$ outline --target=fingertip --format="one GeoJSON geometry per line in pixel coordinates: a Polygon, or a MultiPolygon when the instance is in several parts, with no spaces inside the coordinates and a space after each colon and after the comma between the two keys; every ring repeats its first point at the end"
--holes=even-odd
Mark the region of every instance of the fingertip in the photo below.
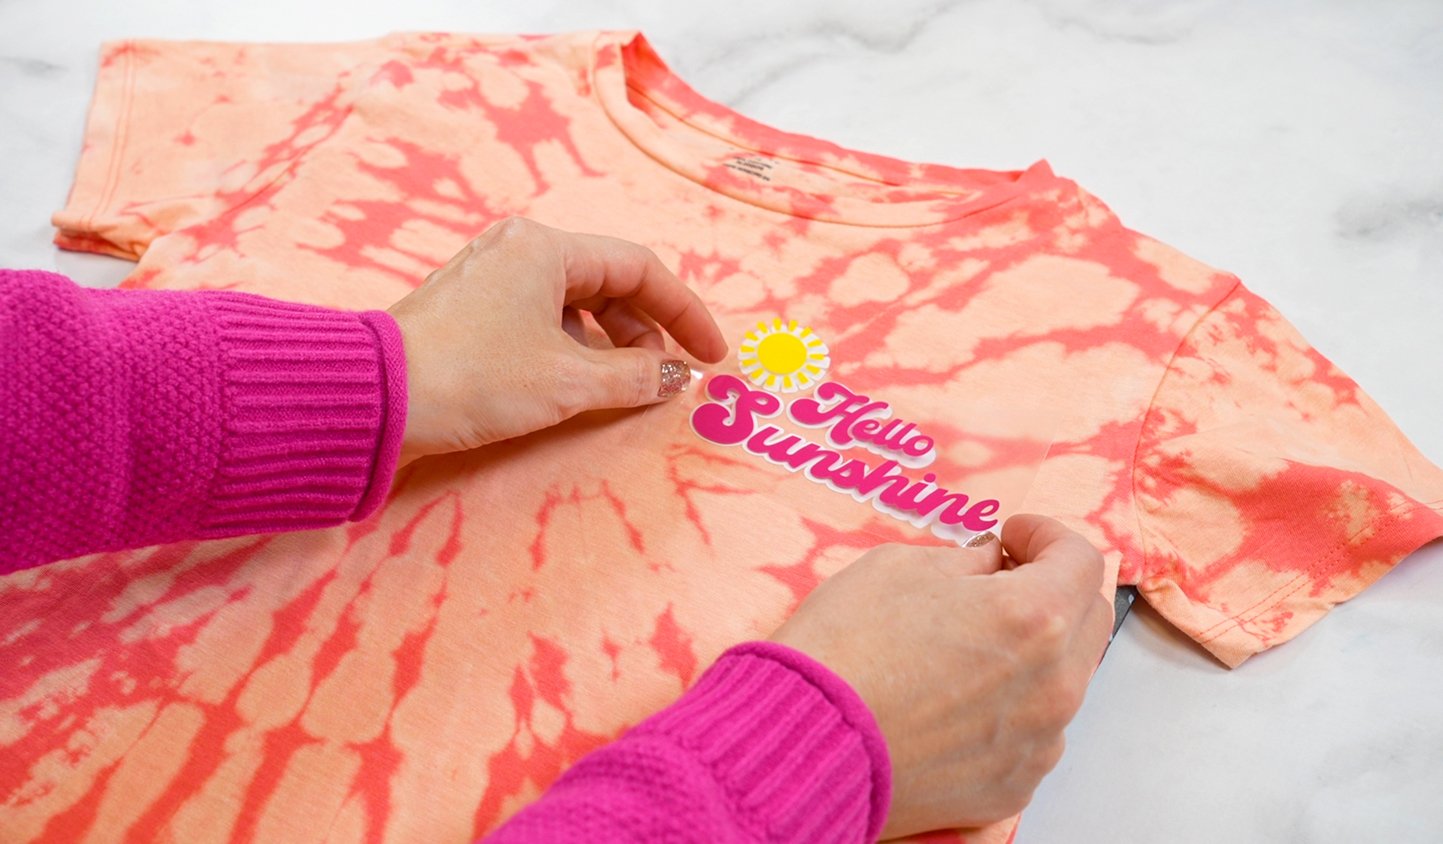
{"type": "Polygon", "coordinates": [[[689,390],[693,381],[695,371],[684,361],[678,359],[671,358],[660,361],[658,366],[659,372],[659,386],[656,392],[656,400],[666,400],[689,390]]]}
{"type": "Polygon", "coordinates": [[[703,342],[683,342],[681,338],[677,338],[684,349],[699,361],[706,364],[713,365],[723,362],[728,356],[730,351],[728,346],[719,333],[703,342]]]}
{"type": "Polygon", "coordinates": [[[706,304],[695,291],[688,288],[688,292],[694,303],[693,316],[698,316],[695,312],[699,310],[699,319],[693,319],[691,329],[686,332],[686,338],[689,342],[685,344],[688,351],[701,361],[710,364],[720,363],[728,356],[730,349],[723,333],[714,316],[706,304]]]}
{"type": "Polygon", "coordinates": [[[1105,571],[1105,565],[1100,551],[1091,541],[1056,518],[1035,514],[1016,514],[1008,519],[1003,527],[1002,539],[1008,553],[1022,566],[1045,560],[1047,565],[1063,562],[1072,572],[1072,582],[1095,590],[1101,587],[1105,571]]]}
{"type": "Polygon", "coordinates": [[[1003,545],[1008,553],[1019,562],[1031,561],[1040,547],[1033,550],[1034,538],[1045,532],[1062,526],[1056,520],[1040,514],[1026,513],[1019,513],[1011,516],[1002,525],[1000,536],[1003,545]]]}
{"type": "Polygon", "coordinates": [[[965,561],[969,574],[990,574],[1002,570],[1007,567],[1002,544],[994,531],[987,531],[975,535],[962,546],[965,561]]]}
{"type": "Polygon", "coordinates": [[[701,359],[705,362],[711,364],[716,364],[725,360],[731,352],[728,344],[718,331],[713,344],[713,353],[701,359]]]}

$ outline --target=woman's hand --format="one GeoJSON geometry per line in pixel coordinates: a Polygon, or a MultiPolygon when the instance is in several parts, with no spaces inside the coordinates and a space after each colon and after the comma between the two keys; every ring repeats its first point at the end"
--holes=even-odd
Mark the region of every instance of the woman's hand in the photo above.
{"type": "Polygon", "coordinates": [[[689,365],[666,352],[663,330],[701,361],[718,362],[728,353],[725,340],[701,300],[646,248],[613,238],[564,232],[521,218],[509,218],[489,228],[390,310],[401,331],[406,354],[409,402],[401,462],[430,454],[469,449],[548,427],[585,410],[642,406],[661,401],[687,388],[692,377],[689,365]],[[585,345],[579,310],[590,311],[615,348],[593,349],[585,345]]]}
{"type": "Polygon", "coordinates": [[[1083,538],[1052,518],[1020,514],[1006,521],[1001,542],[1012,559],[1005,564],[997,541],[971,549],[889,545],[876,548],[819,586],[771,639],[810,655],[847,680],[872,710],[885,737],[893,767],[893,799],[883,838],[1000,820],[1022,811],[1044,774],[1054,767],[1063,753],[1063,730],[1081,705],[1086,686],[1104,651],[1113,618],[1113,607],[1099,594],[1104,579],[1101,555],[1083,538]]]}

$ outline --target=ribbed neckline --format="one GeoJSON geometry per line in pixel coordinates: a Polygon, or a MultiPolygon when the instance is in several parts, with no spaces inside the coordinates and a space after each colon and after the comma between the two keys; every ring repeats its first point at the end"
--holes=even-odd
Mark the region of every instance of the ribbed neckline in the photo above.
{"type": "Polygon", "coordinates": [[[610,119],[630,142],[663,166],[707,188],[738,200],[792,216],[853,225],[901,227],[934,225],[962,219],[1028,193],[1045,190],[1061,182],[1044,159],[1021,171],[998,171],[909,162],[840,147],[829,142],[765,126],[699,95],[667,67],[640,31],[599,32],[593,43],[591,78],[594,94],[610,119]]]}

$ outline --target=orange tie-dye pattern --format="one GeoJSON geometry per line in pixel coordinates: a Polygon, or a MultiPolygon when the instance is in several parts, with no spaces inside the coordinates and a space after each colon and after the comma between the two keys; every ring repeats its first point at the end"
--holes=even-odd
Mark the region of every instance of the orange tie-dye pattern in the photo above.
{"type": "MultiPolygon", "coordinates": [[[[796,319],[826,339],[832,379],[887,403],[936,439],[939,483],[1066,520],[1103,548],[1111,570],[1228,665],[1290,638],[1443,530],[1443,474],[1414,449],[1379,408],[1240,283],[1121,225],[1104,205],[1040,162],[1021,172],[963,170],[884,159],[758,125],[691,92],[633,33],[592,33],[534,38],[412,34],[341,46],[127,42],[106,48],[74,191],[56,221],[60,245],[140,260],[127,288],[231,289],[354,309],[389,306],[488,224],[510,214],[647,243],[701,294],[734,344],[759,320],[796,319]]],[[[767,635],[817,583],[878,542],[939,542],[932,535],[748,454],[701,440],[687,422],[699,395],[641,411],[592,414],[543,433],[403,469],[383,510],[366,522],[309,533],[186,544],[72,560],[0,580],[0,836],[8,840],[463,841],[489,830],[537,795],[571,762],[676,697],[729,644],[767,635]]],[[[1007,841],[1014,822],[966,835],[968,841],[1007,841]]]]}

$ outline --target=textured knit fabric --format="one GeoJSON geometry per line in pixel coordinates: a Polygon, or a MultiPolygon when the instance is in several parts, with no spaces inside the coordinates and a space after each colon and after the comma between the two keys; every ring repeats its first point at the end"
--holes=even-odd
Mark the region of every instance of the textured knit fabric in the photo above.
{"type": "MultiPolygon", "coordinates": [[[[1027,510],[1056,516],[1100,547],[1117,582],[1134,583],[1163,616],[1231,666],[1297,635],[1443,530],[1443,475],[1368,396],[1241,280],[1129,227],[1104,202],[1042,161],[1002,171],[897,161],[761,125],[692,91],[635,32],[538,36],[413,33],[342,45],[121,42],[104,48],[73,193],[55,218],[59,244],[137,259],[128,289],[231,289],[353,310],[388,307],[490,224],[509,214],[644,243],[698,293],[737,352],[684,397],[642,411],[586,415],[535,435],[404,469],[386,506],[364,525],[171,550],[192,575],[162,597],[101,576],[106,565],[158,566],[139,553],[72,566],[30,589],[66,597],[64,611],[23,615],[24,645],[33,656],[0,704],[0,736],[14,736],[0,786],[37,796],[0,836],[21,837],[57,818],[132,827],[139,838],[255,837],[289,841],[465,841],[504,823],[575,761],[676,698],[727,647],[771,632],[816,585],[878,542],[953,543],[981,524],[1027,510]],[[166,768],[139,743],[101,744],[55,762],[52,751],[102,719],[193,760],[166,768]],[[859,422],[798,410],[830,384],[869,398],[859,422]],[[77,625],[134,606],[137,621],[77,625]]],[[[992,844],[1012,833],[1005,823],[967,838],[992,844]]]]}
{"type": "MultiPolygon", "coordinates": [[[[0,500],[0,563],[7,572],[78,553],[179,539],[317,527],[367,516],[387,493],[404,426],[406,399],[404,353],[394,321],[384,312],[353,314],[229,293],[156,293],[88,290],[52,273],[0,270],[0,465],[9,481],[0,500]]],[[[770,642],[732,648],[681,700],[616,743],[590,755],[543,800],[496,838],[500,841],[861,841],[874,839],[882,827],[890,797],[890,764],[879,729],[860,697],[830,671],[801,653],[770,642]]]]}
{"type": "Polygon", "coordinates": [[[875,840],[886,817],[890,795],[889,758],[871,714],[847,685],[807,656],[772,643],[751,643],[729,649],[679,702],[639,725],[621,740],[583,758],[549,789],[546,795],[485,840],[492,844],[528,844],[532,842],[696,842],[700,844],[739,844],[743,842],[858,842],[875,840]]]}
{"type": "Polygon", "coordinates": [[[404,427],[406,405],[404,356],[396,323],[384,312],[350,313],[226,292],[187,293],[85,289],[54,273],[0,270],[0,477],[0,573],[87,553],[190,539],[321,527],[370,515],[388,491],[404,427]]]}

